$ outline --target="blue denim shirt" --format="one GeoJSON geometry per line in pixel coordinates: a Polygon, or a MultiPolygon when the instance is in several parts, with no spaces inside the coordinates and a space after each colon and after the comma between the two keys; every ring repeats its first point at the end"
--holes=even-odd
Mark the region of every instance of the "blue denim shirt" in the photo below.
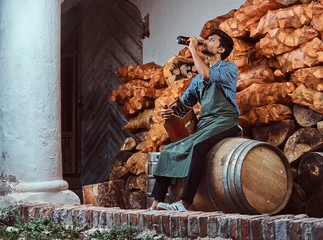
{"type": "MultiPolygon", "coordinates": [[[[235,99],[236,97],[236,90],[238,73],[238,69],[235,63],[231,62],[220,61],[209,68],[209,81],[206,83],[215,83],[222,86],[225,95],[232,103],[237,111],[238,115],[240,115],[239,109],[235,99]]],[[[191,83],[184,93],[181,99],[183,103],[189,106],[194,106],[197,102],[201,102],[200,99],[200,90],[199,83],[204,81],[200,75],[196,75],[198,76],[194,77],[191,83]]]]}

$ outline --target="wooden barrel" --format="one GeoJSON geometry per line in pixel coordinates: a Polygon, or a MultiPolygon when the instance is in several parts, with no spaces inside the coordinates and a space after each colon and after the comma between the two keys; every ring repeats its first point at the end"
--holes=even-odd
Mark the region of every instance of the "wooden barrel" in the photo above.
{"type": "MultiPolygon", "coordinates": [[[[292,173],[290,165],[287,159],[280,149],[266,142],[242,138],[228,138],[223,140],[213,147],[206,157],[207,167],[206,173],[202,179],[192,205],[193,209],[201,211],[222,211],[227,213],[266,214],[272,215],[277,213],[283,209],[289,200],[292,190],[292,173]]],[[[176,185],[171,187],[171,192],[178,200],[183,188],[183,179],[177,179],[176,185]]]]}

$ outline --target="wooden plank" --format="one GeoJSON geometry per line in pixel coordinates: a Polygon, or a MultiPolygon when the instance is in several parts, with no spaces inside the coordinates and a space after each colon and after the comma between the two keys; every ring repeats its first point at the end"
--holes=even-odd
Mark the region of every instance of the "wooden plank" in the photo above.
{"type": "Polygon", "coordinates": [[[108,9],[107,4],[111,4],[110,1],[98,0],[83,0],[82,3],[82,28],[84,29],[88,29],[88,31],[83,31],[81,40],[84,41],[84,37],[88,35],[93,35],[97,29],[94,26],[100,25],[99,18],[100,14],[103,15],[105,11],[101,11],[104,10],[108,11],[108,9]]]}

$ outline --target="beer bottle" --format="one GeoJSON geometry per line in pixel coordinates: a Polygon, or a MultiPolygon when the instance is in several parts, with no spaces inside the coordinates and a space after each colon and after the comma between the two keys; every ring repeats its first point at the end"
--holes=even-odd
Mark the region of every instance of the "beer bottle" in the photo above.
{"type": "MultiPolygon", "coordinates": [[[[177,38],[177,42],[178,44],[189,45],[189,37],[185,36],[178,36],[177,38]]],[[[203,45],[203,41],[205,40],[198,40],[198,45],[203,45]]]]}

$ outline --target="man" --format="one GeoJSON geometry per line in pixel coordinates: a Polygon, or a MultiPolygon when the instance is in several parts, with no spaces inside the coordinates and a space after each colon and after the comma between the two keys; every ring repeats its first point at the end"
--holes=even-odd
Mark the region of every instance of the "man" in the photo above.
{"type": "MultiPolygon", "coordinates": [[[[181,98],[182,102],[189,106],[193,106],[199,101],[202,107],[199,116],[199,121],[196,128],[196,132],[190,136],[168,145],[161,153],[157,164],[154,173],[156,180],[151,196],[155,198],[150,209],[157,209],[187,211],[191,204],[201,179],[205,171],[205,158],[210,149],[217,143],[223,139],[240,135],[241,129],[238,124],[239,109],[235,100],[238,69],[234,63],[222,61],[229,56],[233,48],[233,40],[225,33],[217,28],[211,31],[209,38],[204,43],[202,51],[209,59],[209,66],[198,56],[196,48],[198,44],[197,38],[191,36],[189,39],[189,49],[191,52],[195,66],[199,74],[195,77],[181,98]],[[183,191],[179,202],[171,204],[163,203],[172,178],[186,178],[183,191]]],[[[164,119],[171,118],[174,113],[172,109],[162,109],[161,114],[164,119]]]]}

